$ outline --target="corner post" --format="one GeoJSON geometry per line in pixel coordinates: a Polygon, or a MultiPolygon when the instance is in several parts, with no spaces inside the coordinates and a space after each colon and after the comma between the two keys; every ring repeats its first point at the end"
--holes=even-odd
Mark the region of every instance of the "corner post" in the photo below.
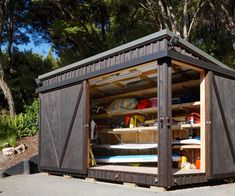
{"type": "Polygon", "coordinates": [[[171,142],[171,119],[172,115],[171,108],[172,100],[172,79],[171,58],[163,58],[158,60],[158,131],[158,169],[158,186],[167,188],[171,186],[172,182],[172,161],[171,157],[172,151],[171,142]]]}

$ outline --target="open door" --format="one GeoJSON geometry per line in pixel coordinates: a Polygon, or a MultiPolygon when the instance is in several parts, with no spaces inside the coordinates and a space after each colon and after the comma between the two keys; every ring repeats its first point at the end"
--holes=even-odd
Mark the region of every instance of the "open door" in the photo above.
{"type": "Polygon", "coordinates": [[[64,88],[40,94],[40,133],[39,156],[39,165],[41,170],[53,171],[56,172],[64,172],[80,174],[86,174],[88,165],[88,151],[89,115],[89,94],[88,85],[86,81],[85,82],[64,88]]]}
{"type": "Polygon", "coordinates": [[[233,176],[235,175],[235,130],[234,132],[235,124],[235,80],[230,79],[219,76],[209,72],[207,75],[206,95],[210,101],[209,101],[207,105],[206,124],[207,124],[206,133],[207,153],[206,151],[207,163],[206,169],[208,178],[217,178],[233,176]]]}

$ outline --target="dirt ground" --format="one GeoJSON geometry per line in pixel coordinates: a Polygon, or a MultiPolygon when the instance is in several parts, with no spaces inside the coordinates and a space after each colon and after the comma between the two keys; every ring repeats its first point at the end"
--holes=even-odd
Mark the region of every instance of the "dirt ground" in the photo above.
{"type": "Polygon", "coordinates": [[[32,137],[27,137],[21,138],[21,139],[17,141],[17,145],[23,144],[26,146],[26,150],[24,153],[20,154],[15,154],[7,157],[3,156],[1,152],[0,153],[0,171],[4,170],[13,166],[16,164],[20,163],[20,162],[33,156],[38,153],[38,135],[36,135],[32,137]]]}

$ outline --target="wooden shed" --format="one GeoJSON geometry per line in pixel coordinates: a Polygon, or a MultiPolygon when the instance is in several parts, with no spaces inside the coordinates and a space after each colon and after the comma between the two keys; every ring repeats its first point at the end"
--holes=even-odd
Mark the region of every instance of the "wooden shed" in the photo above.
{"type": "Polygon", "coordinates": [[[228,67],[199,49],[167,30],[163,30],[83,60],[39,76],[37,80],[40,105],[40,123],[39,164],[40,170],[60,174],[67,174],[88,177],[106,181],[123,182],[128,182],[146,186],[156,186],[168,188],[173,186],[205,182],[220,178],[235,177],[235,72],[228,67]]]}

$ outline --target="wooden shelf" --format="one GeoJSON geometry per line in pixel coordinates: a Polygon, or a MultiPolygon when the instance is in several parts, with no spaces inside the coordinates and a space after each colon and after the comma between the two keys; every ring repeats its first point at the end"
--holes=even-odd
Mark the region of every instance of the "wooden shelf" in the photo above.
{"type": "MultiPolygon", "coordinates": [[[[112,100],[120,98],[135,97],[153,96],[157,96],[157,87],[153,88],[152,88],[140,90],[135,91],[121,94],[110,96],[105,97],[92,100],[95,105],[107,103],[112,101],[112,100]]],[[[172,90],[173,92],[186,89],[185,88],[185,87],[190,88],[201,85],[200,84],[200,80],[199,79],[195,80],[192,80],[184,82],[176,83],[172,85],[172,90]]]]}
{"type": "Polygon", "coordinates": [[[108,131],[108,133],[118,134],[119,133],[135,132],[139,132],[150,131],[157,131],[157,126],[152,126],[150,127],[144,127],[128,128],[118,128],[111,130],[113,131],[108,131]]]}
{"type": "Polygon", "coordinates": [[[94,116],[94,119],[111,118],[115,116],[124,116],[130,114],[146,114],[157,113],[157,107],[150,107],[152,108],[139,109],[131,110],[127,110],[123,112],[117,112],[109,113],[99,114],[94,116]]]}
{"type": "MultiPolygon", "coordinates": [[[[122,128],[108,129],[100,131],[103,132],[118,134],[125,133],[136,132],[153,131],[158,131],[158,127],[156,126],[150,126],[148,127],[143,127],[127,128],[122,128]]],[[[172,130],[186,129],[189,128],[196,128],[200,127],[200,124],[194,124],[192,125],[188,124],[184,124],[182,125],[172,125],[172,130]]]]}
{"type": "MultiPolygon", "coordinates": [[[[116,112],[100,114],[94,115],[94,119],[113,118],[111,117],[118,116],[124,116],[130,114],[146,114],[157,113],[157,107],[150,107],[152,108],[139,109],[131,110],[127,110],[123,112],[116,112]]],[[[200,105],[200,101],[198,101],[196,102],[184,103],[180,104],[176,104],[172,105],[172,110],[177,110],[194,109],[199,109],[200,105]]]]}
{"type": "Polygon", "coordinates": [[[173,147],[174,149],[178,149],[182,150],[185,149],[200,149],[200,144],[190,144],[192,145],[188,144],[190,145],[174,145],[173,147]]]}
{"type": "Polygon", "coordinates": [[[198,124],[186,124],[176,125],[172,125],[172,130],[188,129],[191,128],[200,128],[201,124],[200,123],[198,124]]]}
{"type": "Polygon", "coordinates": [[[131,92],[115,95],[102,98],[92,100],[95,105],[107,103],[113,101],[115,99],[121,98],[134,97],[139,97],[143,96],[152,95],[156,94],[155,96],[157,96],[157,91],[157,87],[153,87],[155,88],[152,88],[141,90],[131,92]]]}

